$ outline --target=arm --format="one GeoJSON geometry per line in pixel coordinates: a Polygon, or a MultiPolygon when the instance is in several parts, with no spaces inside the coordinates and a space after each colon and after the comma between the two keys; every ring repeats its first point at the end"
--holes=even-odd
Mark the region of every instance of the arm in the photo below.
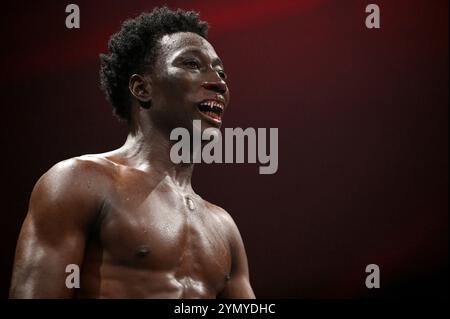
{"type": "Polygon", "coordinates": [[[70,274],[65,272],[67,264],[77,264],[80,268],[83,261],[85,244],[88,233],[88,229],[95,217],[100,204],[89,184],[90,180],[87,175],[86,165],[81,161],[73,159],[58,163],[39,179],[35,186],[30,199],[29,209],[20,233],[16,250],[10,294],[10,298],[69,298],[74,296],[74,289],[68,289],[65,284],[66,277],[70,274]]]}
{"type": "Polygon", "coordinates": [[[249,278],[248,261],[242,238],[236,225],[230,216],[228,217],[230,226],[229,229],[230,242],[232,258],[232,262],[230,278],[225,287],[219,295],[218,298],[229,299],[254,299],[255,297],[254,293],[250,284],[249,278]]]}

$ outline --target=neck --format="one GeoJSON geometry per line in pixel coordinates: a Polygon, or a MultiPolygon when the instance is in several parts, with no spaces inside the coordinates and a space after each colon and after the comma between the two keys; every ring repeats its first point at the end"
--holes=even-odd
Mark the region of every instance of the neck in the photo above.
{"type": "Polygon", "coordinates": [[[174,164],[170,158],[170,150],[173,144],[169,137],[169,134],[162,131],[150,123],[145,123],[148,125],[138,125],[132,125],[125,144],[118,150],[122,158],[131,166],[143,171],[150,172],[158,176],[169,180],[179,187],[188,190],[192,190],[191,183],[191,178],[193,170],[193,163],[184,164],[186,163],[174,164]]]}

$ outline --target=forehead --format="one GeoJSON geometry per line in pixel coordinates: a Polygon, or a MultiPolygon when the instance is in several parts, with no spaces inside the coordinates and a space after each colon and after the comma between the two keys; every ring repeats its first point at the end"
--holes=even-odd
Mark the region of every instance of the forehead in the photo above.
{"type": "Polygon", "coordinates": [[[218,56],[217,55],[212,45],[205,39],[197,34],[189,32],[177,32],[169,35],[165,35],[161,38],[159,42],[160,46],[160,54],[163,56],[169,57],[176,54],[188,49],[197,49],[202,51],[206,54],[213,58],[218,56]]]}

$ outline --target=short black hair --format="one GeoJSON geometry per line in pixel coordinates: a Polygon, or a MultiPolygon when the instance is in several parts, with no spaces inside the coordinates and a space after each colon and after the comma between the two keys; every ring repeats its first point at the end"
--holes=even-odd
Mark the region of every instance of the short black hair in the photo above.
{"type": "Polygon", "coordinates": [[[178,8],[176,11],[171,10],[166,7],[161,7],[127,20],[123,23],[120,31],[112,35],[109,40],[108,47],[109,54],[100,54],[101,65],[100,72],[100,80],[101,86],[113,108],[113,113],[121,119],[129,121],[131,116],[130,107],[130,94],[128,86],[130,76],[136,73],[141,74],[151,71],[155,61],[157,44],[161,37],[165,35],[180,32],[193,32],[207,39],[208,23],[199,19],[199,14],[194,11],[186,11],[178,8]]]}

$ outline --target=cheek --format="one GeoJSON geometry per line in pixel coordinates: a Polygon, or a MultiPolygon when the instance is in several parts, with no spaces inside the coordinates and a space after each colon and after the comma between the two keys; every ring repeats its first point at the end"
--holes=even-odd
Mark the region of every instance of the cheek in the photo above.
{"type": "Polygon", "coordinates": [[[189,72],[177,68],[169,69],[167,74],[165,77],[166,89],[170,91],[171,96],[176,95],[183,95],[187,93],[190,93],[195,85],[196,81],[195,75],[189,72]]]}
{"type": "Polygon", "coordinates": [[[195,74],[176,68],[169,69],[168,68],[164,74],[160,74],[154,81],[153,98],[154,103],[153,114],[158,120],[167,123],[168,126],[183,127],[187,126],[186,122],[191,123],[193,115],[193,106],[198,100],[197,94],[200,81],[198,79],[195,74]]]}
{"type": "Polygon", "coordinates": [[[161,103],[172,109],[172,108],[180,111],[180,108],[184,108],[188,112],[192,112],[192,106],[200,100],[199,93],[201,87],[201,83],[200,75],[177,68],[169,69],[163,82],[164,84],[161,88],[161,93],[164,97],[161,103]]]}

